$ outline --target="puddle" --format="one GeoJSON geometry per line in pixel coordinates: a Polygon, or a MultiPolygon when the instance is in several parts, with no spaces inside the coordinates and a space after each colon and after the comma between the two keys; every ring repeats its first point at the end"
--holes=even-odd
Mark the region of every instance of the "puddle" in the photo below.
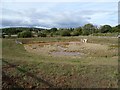
{"type": "Polygon", "coordinates": [[[57,51],[55,52],[51,52],[51,55],[58,56],[80,56],[83,55],[79,52],[67,52],[61,51],[57,51]]]}

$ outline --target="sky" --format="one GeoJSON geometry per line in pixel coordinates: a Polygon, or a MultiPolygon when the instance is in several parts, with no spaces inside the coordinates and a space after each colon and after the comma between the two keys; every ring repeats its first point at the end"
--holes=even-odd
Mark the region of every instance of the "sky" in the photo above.
{"type": "Polygon", "coordinates": [[[65,2],[61,1],[57,2],[52,0],[48,2],[48,1],[45,2],[36,0],[32,1],[34,0],[19,0],[21,1],[13,0],[4,0],[3,2],[2,0],[2,5],[0,6],[1,10],[0,11],[2,14],[0,14],[0,21],[2,21],[2,26],[0,27],[12,27],[21,26],[38,27],[53,28],[51,27],[62,28],[72,28],[82,26],[88,23],[91,23],[98,26],[107,24],[113,26],[117,25],[118,23],[118,4],[117,0],[110,0],[105,2],[98,0],[98,2],[94,1],[87,0],[89,1],[76,1],[78,0],[68,1],[65,2]]]}

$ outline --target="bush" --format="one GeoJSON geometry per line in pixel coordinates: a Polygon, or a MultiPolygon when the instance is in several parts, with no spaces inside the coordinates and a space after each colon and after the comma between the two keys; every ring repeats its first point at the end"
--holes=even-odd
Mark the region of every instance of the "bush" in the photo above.
{"type": "Polygon", "coordinates": [[[50,36],[53,37],[53,33],[50,33],[50,36]]]}
{"type": "Polygon", "coordinates": [[[117,37],[118,35],[118,33],[95,33],[91,35],[96,36],[113,36],[117,37]]]}
{"type": "Polygon", "coordinates": [[[90,35],[90,32],[87,30],[83,30],[83,34],[81,35],[90,35]]]}
{"type": "Polygon", "coordinates": [[[57,28],[51,28],[50,31],[52,32],[56,32],[57,30],[57,28]]]}
{"type": "Polygon", "coordinates": [[[100,30],[102,34],[103,33],[112,32],[112,27],[109,25],[106,25],[102,26],[100,30]]]}
{"type": "Polygon", "coordinates": [[[5,36],[6,35],[2,34],[2,38],[5,38],[5,36]]]}
{"type": "Polygon", "coordinates": [[[18,32],[18,37],[23,38],[25,38],[32,37],[32,33],[29,31],[23,31],[19,33],[18,32]]]}
{"type": "Polygon", "coordinates": [[[77,31],[74,31],[70,34],[73,36],[79,36],[81,34],[77,31]]]}
{"type": "Polygon", "coordinates": [[[48,36],[44,33],[38,33],[38,37],[45,37],[48,36]]]}
{"type": "Polygon", "coordinates": [[[8,38],[12,37],[11,36],[10,32],[8,35],[8,38]]]}
{"type": "Polygon", "coordinates": [[[71,32],[67,30],[63,30],[62,32],[61,30],[61,36],[71,36],[70,33],[71,32]]]}

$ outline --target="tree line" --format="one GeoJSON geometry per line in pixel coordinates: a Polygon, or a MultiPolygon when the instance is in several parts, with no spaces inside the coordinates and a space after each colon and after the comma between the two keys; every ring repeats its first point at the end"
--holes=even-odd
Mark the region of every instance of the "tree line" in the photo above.
{"type": "Polygon", "coordinates": [[[90,24],[85,24],[84,26],[75,28],[57,28],[55,27],[50,29],[34,28],[25,28],[21,27],[17,28],[5,28],[1,29],[2,31],[2,35],[4,38],[4,35],[8,35],[10,37],[15,34],[19,37],[25,38],[27,37],[31,37],[35,36],[40,37],[52,36],[50,37],[57,36],[72,36],[87,35],[91,35],[101,33],[101,34],[108,33],[118,33],[119,35],[120,31],[120,25],[115,26],[113,27],[109,25],[104,25],[99,27],[95,26],[94,25],[89,23],[90,24]]]}

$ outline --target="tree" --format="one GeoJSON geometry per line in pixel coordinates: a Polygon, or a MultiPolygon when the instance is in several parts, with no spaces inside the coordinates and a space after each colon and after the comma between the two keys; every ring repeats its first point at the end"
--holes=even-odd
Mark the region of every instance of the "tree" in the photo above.
{"type": "Polygon", "coordinates": [[[83,26],[83,35],[88,35],[94,33],[96,28],[95,28],[93,24],[87,24],[83,26]]]}
{"type": "Polygon", "coordinates": [[[61,36],[70,36],[70,31],[69,31],[65,29],[66,30],[62,30],[61,32],[61,36]]]}
{"type": "Polygon", "coordinates": [[[50,28],[51,32],[56,32],[57,30],[57,28],[51,28],[51,30],[50,28]]]}
{"type": "Polygon", "coordinates": [[[74,28],[69,28],[69,32],[70,30],[71,32],[74,31],[74,28]]]}
{"type": "Polygon", "coordinates": [[[112,27],[112,32],[119,32],[120,34],[120,25],[116,25],[118,26],[112,27]]]}
{"type": "Polygon", "coordinates": [[[51,31],[50,36],[53,37],[53,32],[52,33],[51,31]]]}
{"type": "Polygon", "coordinates": [[[48,30],[42,30],[41,32],[45,34],[48,34],[52,31],[48,30]]]}
{"type": "Polygon", "coordinates": [[[80,35],[78,31],[74,30],[71,34],[71,36],[79,36],[80,35]]]}
{"type": "Polygon", "coordinates": [[[90,32],[87,30],[83,30],[82,36],[83,35],[90,35],[90,32]]]}
{"type": "Polygon", "coordinates": [[[25,38],[32,37],[32,33],[29,31],[21,31],[23,32],[18,33],[18,37],[25,38]]]}
{"type": "Polygon", "coordinates": [[[9,33],[8,36],[9,39],[11,37],[11,33],[9,33]]]}
{"type": "Polygon", "coordinates": [[[2,38],[5,38],[5,36],[6,35],[2,34],[2,38]]]}
{"type": "Polygon", "coordinates": [[[38,37],[45,37],[48,36],[44,33],[40,33],[42,32],[38,33],[38,37]]]}
{"type": "Polygon", "coordinates": [[[112,32],[112,27],[109,25],[103,25],[102,27],[101,25],[100,32],[103,33],[112,32]]]}
{"type": "Polygon", "coordinates": [[[75,28],[75,31],[79,32],[79,35],[82,35],[83,32],[81,27],[77,27],[79,28],[75,28]]]}
{"type": "Polygon", "coordinates": [[[78,36],[82,34],[82,28],[80,27],[76,28],[71,32],[72,37],[73,36],[78,36]]]}

